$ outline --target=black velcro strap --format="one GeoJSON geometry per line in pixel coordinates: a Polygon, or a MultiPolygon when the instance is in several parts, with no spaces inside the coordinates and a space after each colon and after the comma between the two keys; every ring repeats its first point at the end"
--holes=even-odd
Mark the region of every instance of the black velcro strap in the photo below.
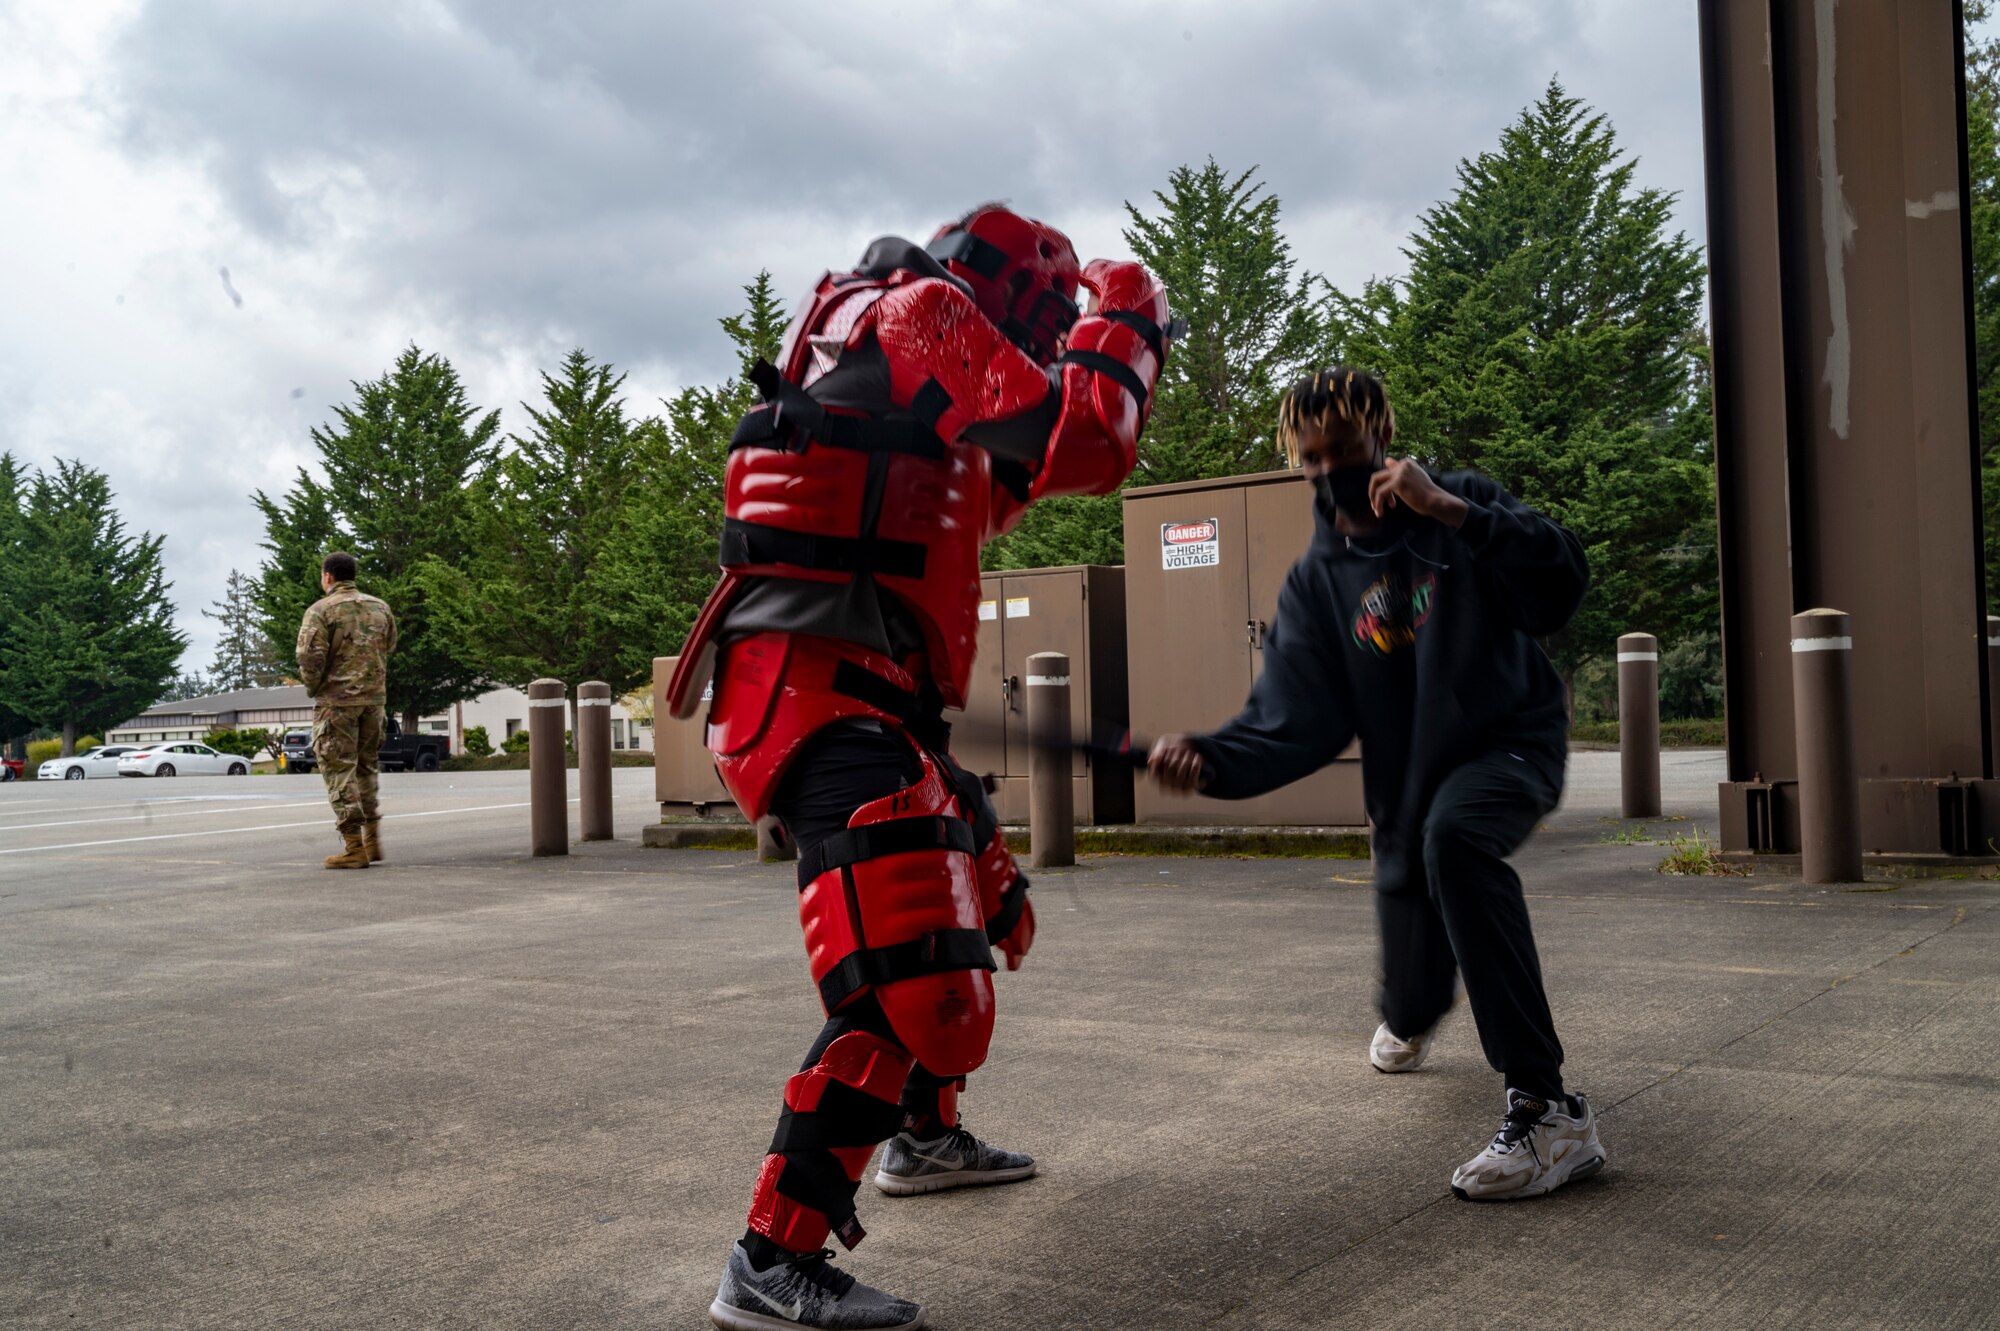
{"type": "Polygon", "coordinates": [[[760,357],[749,372],[748,377],[753,385],[757,387],[763,400],[768,403],[777,400],[787,382],[778,368],[766,359],[760,357]]]}
{"type": "Polygon", "coordinates": [[[1157,364],[1164,366],[1166,355],[1164,334],[1160,326],[1144,316],[1133,311],[1107,311],[1101,316],[1110,321],[1127,327],[1139,334],[1155,354],[1157,364]]]}
{"type": "Polygon", "coordinates": [[[842,660],[836,667],[831,683],[833,691],[865,703],[900,720],[909,721],[915,718],[918,712],[915,697],[873,672],[848,660],[842,660]]]}
{"type": "Polygon", "coordinates": [[[860,950],[850,954],[818,981],[825,1010],[833,1012],[861,988],[929,975],[969,969],[996,970],[984,929],[944,929],[901,943],[860,950]]]}
{"type": "Polygon", "coordinates": [[[956,230],[931,242],[926,251],[941,263],[960,262],[988,281],[995,280],[1007,265],[1008,258],[1004,250],[965,230],[956,230]]]}
{"type": "Polygon", "coordinates": [[[987,921],[985,933],[989,942],[996,945],[1012,933],[1020,921],[1028,900],[1029,878],[1024,874],[1017,874],[1015,880],[1003,894],[998,912],[987,921]]]}
{"type": "Polygon", "coordinates": [[[1023,463],[1009,459],[996,457],[992,464],[992,474],[995,481],[999,484],[1017,501],[1024,504],[1030,502],[1032,490],[1033,474],[1023,463]]]}
{"type": "Polygon", "coordinates": [[[729,445],[730,452],[741,447],[759,447],[782,448],[788,431],[781,431],[779,427],[779,412],[773,404],[766,403],[752,409],[741,418],[734,429],[729,445]]]}
{"type": "Polygon", "coordinates": [[[926,428],[934,430],[939,419],[951,408],[953,401],[950,395],[935,378],[929,378],[918,390],[910,403],[910,411],[926,428]]]}
{"type": "Polygon", "coordinates": [[[847,1178],[844,1168],[835,1156],[818,1153],[803,1153],[788,1156],[775,1186],[778,1193],[821,1213],[845,1247],[851,1250],[864,1234],[856,1219],[853,1199],[859,1183],[847,1178]]]}
{"type": "Polygon", "coordinates": [[[943,850],[976,855],[972,829],[960,818],[928,815],[896,819],[838,831],[801,852],[797,873],[798,884],[802,890],[825,872],[886,856],[926,850],[943,850]]]}
{"type": "Polygon", "coordinates": [[[783,1109],[768,1153],[779,1154],[796,1150],[813,1150],[872,1145],[888,1138],[899,1130],[904,1112],[899,1104],[886,1102],[837,1080],[824,1087],[816,1110],[795,1113],[788,1108],[783,1109]]]}
{"type": "Polygon", "coordinates": [[[1136,371],[1124,362],[1103,353],[1084,350],[1070,350],[1058,358],[1058,363],[1075,364],[1111,379],[1126,389],[1132,396],[1135,404],[1143,409],[1148,401],[1148,394],[1145,384],[1136,371]]]}
{"type": "Polygon", "coordinates": [[[759,565],[788,565],[793,567],[853,574],[874,574],[922,579],[928,554],[923,544],[880,538],[857,538],[807,534],[726,517],[719,547],[719,564],[725,568],[759,565]]]}

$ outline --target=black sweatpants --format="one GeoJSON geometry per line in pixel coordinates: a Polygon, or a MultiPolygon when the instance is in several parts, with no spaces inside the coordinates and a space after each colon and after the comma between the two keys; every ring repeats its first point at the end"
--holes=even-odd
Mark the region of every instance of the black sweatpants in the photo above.
{"type": "Polygon", "coordinates": [[[1509,1086],[1540,1097],[1561,1097],[1563,1053],[1548,1005],[1520,877],[1506,861],[1557,803],[1561,790],[1533,764],[1498,750],[1464,763],[1441,783],[1422,819],[1420,836],[1397,838],[1399,852],[1412,857],[1398,889],[1376,893],[1383,948],[1382,1014],[1392,1033],[1404,1039],[1431,1030],[1452,1003],[1455,974],[1462,975],[1485,1055],[1509,1086]]]}

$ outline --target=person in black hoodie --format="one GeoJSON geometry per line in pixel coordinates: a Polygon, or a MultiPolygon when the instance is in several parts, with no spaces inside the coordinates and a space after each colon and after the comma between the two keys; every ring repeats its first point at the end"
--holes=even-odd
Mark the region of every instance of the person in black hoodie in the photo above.
{"type": "Polygon", "coordinates": [[[1567,708],[1562,683],[1536,638],[1560,630],[1577,610],[1589,581],[1584,551],[1575,537],[1474,471],[1435,475],[1411,460],[1387,457],[1395,419],[1382,383],[1372,374],[1335,366],[1297,384],[1282,401],[1278,437],[1316,491],[1314,540],[1287,576],[1265,647],[1264,668],[1240,714],[1213,734],[1163,737],[1150,753],[1151,770],[1165,788],[1229,799],[1257,796],[1316,772],[1359,737],[1366,809],[1371,820],[1383,962],[1382,1017],[1369,1057],[1381,1072],[1412,1072],[1424,1061],[1461,976],[1487,1059],[1507,1080],[1507,1111],[1489,1146],[1454,1172],[1452,1188],[1462,1199],[1501,1200],[1538,1195],[1602,1169],[1606,1157],[1586,1098],[1564,1092],[1561,1048],[1549,1008],[1520,879],[1506,860],[1559,801],[1566,763],[1567,708]]]}

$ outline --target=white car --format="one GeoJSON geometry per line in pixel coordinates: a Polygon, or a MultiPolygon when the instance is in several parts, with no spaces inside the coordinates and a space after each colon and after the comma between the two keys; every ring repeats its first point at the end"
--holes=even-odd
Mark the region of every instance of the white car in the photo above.
{"type": "Polygon", "coordinates": [[[118,759],[133,750],[134,746],[114,745],[95,748],[83,754],[46,761],[37,770],[37,780],[79,780],[119,776],[118,759]]]}
{"type": "Polygon", "coordinates": [[[178,741],[139,747],[121,756],[116,764],[119,774],[125,776],[227,775],[242,776],[250,773],[250,760],[238,755],[222,753],[205,745],[190,741],[178,741]]]}

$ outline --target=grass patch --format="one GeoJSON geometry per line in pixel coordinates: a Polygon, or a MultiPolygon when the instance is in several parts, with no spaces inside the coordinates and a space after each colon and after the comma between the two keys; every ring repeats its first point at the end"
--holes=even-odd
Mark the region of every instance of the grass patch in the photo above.
{"type": "Polygon", "coordinates": [[[1600,844],[1637,845],[1656,844],[1650,829],[1642,824],[1635,824],[1600,837],[1600,844]]]}
{"type": "MultiPolygon", "coordinates": [[[[1722,747],[1725,742],[1724,722],[1721,718],[1661,721],[1660,738],[1662,747],[1722,747]]],[[[1615,744],[1619,742],[1619,723],[1615,721],[1587,722],[1575,722],[1570,729],[1570,739],[1580,742],[1615,744]]]]}
{"type": "Polygon", "coordinates": [[[1738,876],[1745,872],[1722,858],[1716,845],[1695,827],[1689,837],[1675,837],[1668,843],[1669,853],[1659,864],[1658,871],[1667,874],[1698,876],[1738,876]]]}

